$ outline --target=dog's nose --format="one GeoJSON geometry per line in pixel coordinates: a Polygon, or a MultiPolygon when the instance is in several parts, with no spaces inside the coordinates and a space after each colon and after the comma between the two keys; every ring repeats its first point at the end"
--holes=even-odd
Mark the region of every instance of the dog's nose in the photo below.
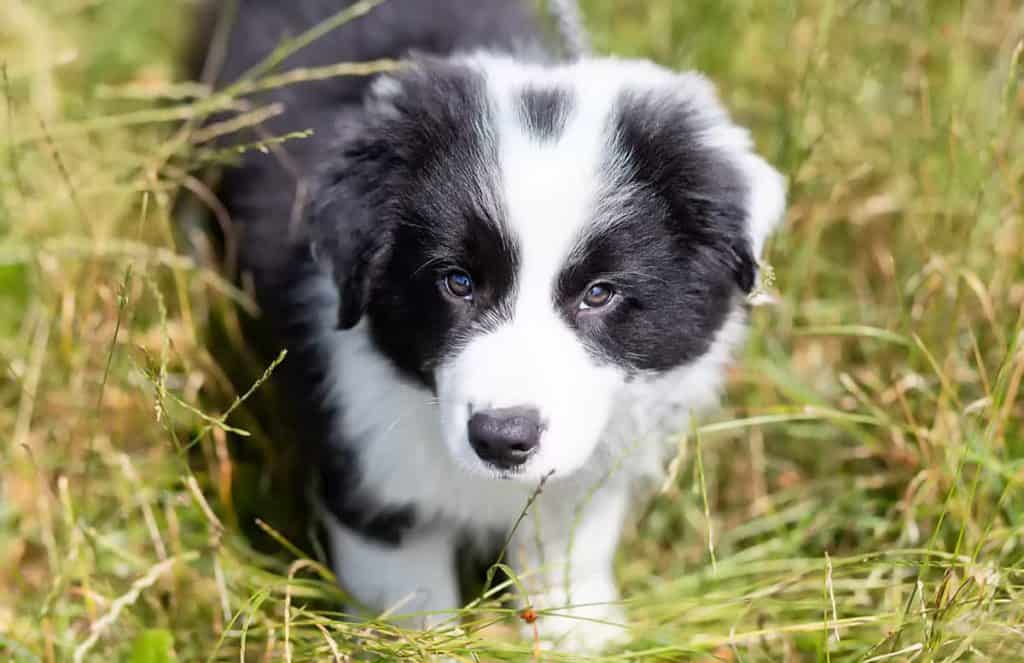
{"type": "Polygon", "coordinates": [[[468,434],[471,445],[482,460],[500,469],[511,469],[522,465],[537,448],[542,428],[539,412],[535,408],[527,407],[511,407],[485,410],[474,413],[468,421],[468,434]]]}

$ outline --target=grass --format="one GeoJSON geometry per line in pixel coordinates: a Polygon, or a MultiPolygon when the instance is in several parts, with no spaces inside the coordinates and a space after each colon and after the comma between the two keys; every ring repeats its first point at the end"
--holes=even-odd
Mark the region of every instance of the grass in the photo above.
{"type": "MultiPolygon", "coordinates": [[[[1024,12],[1016,0],[903,2],[895,0],[587,0],[583,5],[599,48],[709,72],[740,119],[753,128],[760,149],[791,178],[787,226],[770,247],[778,305],[757,310],[748,351],[733,376],[723,412],[688,434],[665,487],[639,517],[621,548],[618,570],[632,629],[632,643],[595,660],[798,661],[1009,661],[1024,656],[1024,67],[1024,12]]],[[[189,167],[226,156],[203,151],[182,119],[201,117],[226,98],[192,100],[177,65],[189,2],[132,0],[6,0],[0,7],[0,85],[0,658],[18,661],[314,660],[383,659],[530,660],[534,645],[508,636],[518,616],[491,597],[461,612],[461,629],[427,634],[343,621],[334,612],[341,596],[287,494],[291,466],[270,441],[280,434],[266,418],[264,367],[237,350],[248,298],[176,239],[171,215],[183,192],[206,193],[189,167]]],[[[554,651],[544,660],[572,660],[554,651]]]]}

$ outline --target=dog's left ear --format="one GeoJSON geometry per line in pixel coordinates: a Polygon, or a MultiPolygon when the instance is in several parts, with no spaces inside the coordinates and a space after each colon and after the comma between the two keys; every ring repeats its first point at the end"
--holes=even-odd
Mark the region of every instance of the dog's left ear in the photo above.
{"type": "Polygon", "coordinates": [[[753,291],[757,280],[758,265],[767,239],[781,222],[784,217],[786,193],[786,180],[779,172],[758,155],[747,150],[738,157],[738,165],[747,191],[745,203],[745,221],[746,237],[738,238],[732,246],[737,284],[743,292],[748,294],[753,291]]]}
{"type": "MultiPolygon", "coordinates": [[[[756,283],[757,269],[766,241],[783,219],[786,200],[786,179],[757,153],[748,129],[736,124],[720,100],[714,85],[702,75],[692,72],[671,76],[671,87],[684,113],[682,124],[688,121],[696,130],[700,142],[727,160],[731,170],[738,180],[736,188],[742,191],[740,211],[743,219],[743,235],[732,238],[730,243],[737,285],[746,293],[751,292],[756,283]]],[[[720,187],[733,178],[729,175],[711,183],[711,189],[720,187]]],[[[730,192],[725,198],[733,198],[730,192]]]]}

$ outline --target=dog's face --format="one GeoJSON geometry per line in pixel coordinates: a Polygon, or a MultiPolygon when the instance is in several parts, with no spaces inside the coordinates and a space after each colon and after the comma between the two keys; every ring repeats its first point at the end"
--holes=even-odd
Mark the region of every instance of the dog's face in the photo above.
{"type": "Polygon", "coordinates": [[[758,252],[783,209],[783,179],[751,150],[746,132],[732,124],[705,79],[693,74],[679,75],[639,61],[595,60],[557,67],[526,66],[507,59],[478,56],[449,60],[425,60],[376,83],[362,117],[346,126],[317,193],[313,216],[318,243],[332,259],[341,294],[340,327],[353,327],[364,315],[376,345],[403,374],[436,390],[441,430],[450,454],[467,470],[491,476],[534,481],[552,471],[565,476],[580,468],[594,452],[628,385],[692,367],[711,351],[722,328],[755,284],[758,252]]]}

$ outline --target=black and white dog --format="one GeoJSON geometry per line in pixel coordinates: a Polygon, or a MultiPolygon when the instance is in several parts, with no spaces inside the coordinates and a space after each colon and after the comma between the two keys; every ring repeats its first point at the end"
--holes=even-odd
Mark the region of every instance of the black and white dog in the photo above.
{"type": "MultiPolygon", "coordinates": [[[[676,73],[647,62],[605,58],[558,61],[547,49],[528,0],[387,0],[366,15],[318,39],[285,61],[284,69],[413,55],[393,74],[304,82],[249,97],[255,104],[278,102],[285,110],[248,139],[312,128],[313,137],[284,143],[267,154],[252,152],[224,175],[220,192],[236,226],[243,274],[252,284],[279,346],[288,347],[284,404],[320,474],[334,564],[343,587],[370,610],[443,611],[459,607],[454,555],[458,541],[508,532],[542,479],[551,478],[512,538],[510,557],[536,607],[566,609],[540,624],[544,637],[570,636],[570,646],[597,648],[616,635],[620,616],[611,562],[636,480],[656,473],[666,454],[665,440],[686,429],[690,412],[713,403],[745,327],[746,295],[755,285],[759,253],[784,209],[784,179],[753,151],[747,131],[732,122],[706,79],[695,73],[676,73]]],[[[261,61],[282,39],[298,35],[344,8],[349,0],[241,0],[222,57],[220,83],[228,83],[261,61]]]]}

